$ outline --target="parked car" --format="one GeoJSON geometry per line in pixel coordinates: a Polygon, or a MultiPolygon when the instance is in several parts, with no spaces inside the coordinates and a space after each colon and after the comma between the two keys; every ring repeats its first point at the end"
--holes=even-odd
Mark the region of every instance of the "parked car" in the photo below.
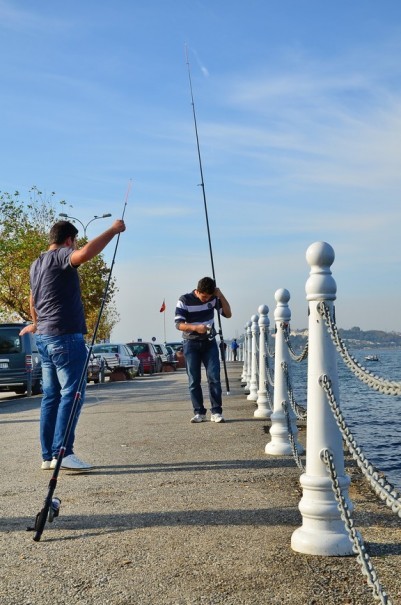
{"type": "Polygon", "coordinates": [[[167,341],[166,346],[170,346],[175,352],[184,350],[183,349],[183,341],[177,341],[173,342],[168,342],[167,341]]]}
{"type": "Polygon", "coordinates": [[[177,367],[180,368],[185,368],[186,364],[184,355],[183,350],[183,341],[173,341],[175,342],[170,342],[166,343],[166,346],[170,346],[174,351],[176,356],[177,362],[177,367]]]}
{"type": "Polygon", "coordinates": [[[165,345],[166,348],[169,356],[169,360],[173,363],[175,364],[175,369],[177,368],[178,364],[178,360],[177,355],[173,348],[169,345],[165,345]]]}
{"type": "Polygon", "coordinates": [[[28,396],[41,393],[42,387],[42,374],[41,361],[36,344],[36,339],[34,334],[29,333],[19,336],[19,331],[28,324],[22,323],[8,323],[0,324],[0,391],[12,391],[18,394],[23,394],[26,392],[28,396]]]}
{"type": "MultiPolygon", "coordinates": [[[[92,349],[88,364],[87,373],[87,382],[93,381],[96,385],[100,382],[104,382],[105,378],[105,365],[104,358],[100,355],[95,356],[92,349]]],[[[89,353],[89,348],[87,345],[87,350],[89,353]]]]}
{"type": "Polygon", "coordinates": [[[141,341],[137,342],[131,342],[126,344],[130,349],[134,355],[135,355],[140,359],[142,366],[143,372],[151,374],[155,372],[161,372],[162,368],[162,362],[152,342],[144,342],[141,341]]]}
{"type": "Polygon", "coordinates": [[[166,366],[170,366],[171,367],[175,370],[177,369],[177,362],[169,352],[164,344],[154,343],[155,348],[162,362],[162,367],[166,366]]]}
{"type": "Polygon", "coordinates": [[[92,351],[95,357],[104,359],[104,372],[105,376],[109,376],[114,370],[119,369],[123,371],[129,379],[138,375],[140,366],[140,360],[135,356],[127,345],[118,343],[119,344],[109,343],[94,344],[92,351]]]}

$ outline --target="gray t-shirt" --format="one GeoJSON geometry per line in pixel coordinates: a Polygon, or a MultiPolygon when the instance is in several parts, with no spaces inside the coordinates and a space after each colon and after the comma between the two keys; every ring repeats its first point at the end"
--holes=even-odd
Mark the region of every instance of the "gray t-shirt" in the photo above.
{"type": "Polygon", "coordinates": [[[55,336],[65,334],[80,333],[85,334],[87,331],[81,297],[79,278],[77,269],[70,264],[70,257],[73,252],[72,248],[61,247],[44,253],[31,265],[30,274],[30,281],[34,304],[38,317],[37,334],[55,336]]]}

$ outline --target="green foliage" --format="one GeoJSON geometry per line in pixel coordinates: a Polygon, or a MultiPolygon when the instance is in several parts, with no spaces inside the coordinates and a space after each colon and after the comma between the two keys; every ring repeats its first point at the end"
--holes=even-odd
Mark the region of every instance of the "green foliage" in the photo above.
{"type": "MultiPolygon", "coordinates": [[[[47,197],[35,187],[30,190],[28,203],[22,200],[18,191],[13,194],[0,191],[0,321],[30,320],[29,299],[29,271],[31,263],[43,252],[48,249],[48,233],[51,226],[58,218],[54,205],[54,191],[47,197]]],[[[109,272],[108,268],[101,254],[82,266],[79,271],[89,337],[93,334],[109,272]]],[[[111,280],[98,333],[98,339],[107,338],[118,319],[114,301],[117,289],[114,279],[111,280]]],[[[88,240],[82,239],[78,245],[82,245],[88,240]]],[[[59,204],[66,204],[62,200],[59,204]]]]}

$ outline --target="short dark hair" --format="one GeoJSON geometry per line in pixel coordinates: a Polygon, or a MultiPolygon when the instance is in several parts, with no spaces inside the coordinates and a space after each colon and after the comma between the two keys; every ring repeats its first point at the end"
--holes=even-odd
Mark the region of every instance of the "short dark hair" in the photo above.
{"type": "Polygon", "coordinates": [[[69,237],[75,238],[78,233],[78,229],[73,224],[68,221],[61,220],[57,222],[51,227],[49,235],[49,244],[55,244],[60,245],[64,243],[69,237]]]}
{"type": "Polygon", "coordinates": [[[198,292],[211,295],[215,293],[216,285],[215,280],[209,277],[203,277],[203,278],[199,280],[197,287],[198,292]]]}

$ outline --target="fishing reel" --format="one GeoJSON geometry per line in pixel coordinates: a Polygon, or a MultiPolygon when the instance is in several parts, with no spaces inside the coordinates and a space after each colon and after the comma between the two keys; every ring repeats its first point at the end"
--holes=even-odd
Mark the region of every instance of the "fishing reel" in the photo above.
{"type": "Polygon", "coordinates": [[[213,324],[207,324],[206,327],[207,331],[206,332],[208,339],[208,340],[212,341],[215,337],[217,333],[215,329],[213,324]]]}
{"type": "MultiPolygon", "coordinates": [[[[27,531],[36,531],[38,536],[40,536],[43,530],[44,526],[46,522],[46,516],[49,523],[53,522],[54,519],[59,516],[61,501],[58,497],[53,497],[46,515],[46,506],[36,515],[34,527],[27,526],[27,531]]],[[[38,537],[37,542],[39,538],[38,537]]]]}
{"type": "Polygon", "coordinates": [[[48,516],[48,520],[49,522],[53,522],[54,518],[58,517],[61,503],[60,499],[56,497],[53,497],[52,500],[51,507],[50,505],[48,516]]]}

